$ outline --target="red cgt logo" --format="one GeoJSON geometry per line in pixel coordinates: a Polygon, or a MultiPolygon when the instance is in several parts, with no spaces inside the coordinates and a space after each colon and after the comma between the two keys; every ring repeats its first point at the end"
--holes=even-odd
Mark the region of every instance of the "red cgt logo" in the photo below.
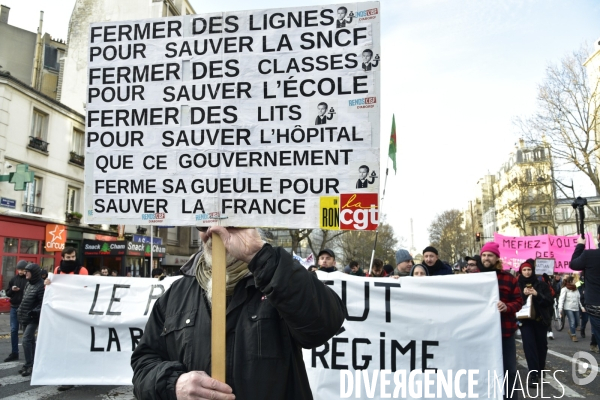
{"type": "Polygon", "coordinates": [[[340,229],[345,230],[375,230],[378,225],[378,194],[374,193],[362,193],[360,194],[341,194],[340,197],[341,206],[340,211],[340,229]]]}

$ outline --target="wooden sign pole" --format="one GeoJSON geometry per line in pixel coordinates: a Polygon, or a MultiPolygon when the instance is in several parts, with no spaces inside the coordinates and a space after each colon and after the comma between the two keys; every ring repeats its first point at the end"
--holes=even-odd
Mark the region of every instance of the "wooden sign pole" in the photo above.
{"type": "Polygon", "coordinates": [[[217,234],[212,234],[212,305],[211,357],[212,369],[211,374],[212,378],[222,382],[226,382],[226,251],[221,237],[217,234]]]}

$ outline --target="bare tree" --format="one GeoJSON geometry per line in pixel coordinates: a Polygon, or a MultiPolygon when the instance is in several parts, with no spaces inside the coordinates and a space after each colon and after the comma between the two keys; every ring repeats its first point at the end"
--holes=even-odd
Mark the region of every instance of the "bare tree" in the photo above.
{"type": "Polygon", "coordinates": [[[550,145],[556,168],[566,172],[581,171],[589,178],[598,193],[600,193],[600,182],[596,169],[597,154],[600,149],[595,130],[598,123],[600,110],[597,103],[600,99],[599,81],[589,83],[584,63],[591,52],[585,45],[578,50],[566,56],[556,65],[548,65],[543,83],[538,86],[538,110],[529,118],[519,118],[515,121],[524,139],[530,144],[537,146],[550,145]]]}
{"type": "MultiPolygon", "coordinates": [[[[347,263],[353,260],[357,261],[365,270],[369,267],[375,240],[376,233],[373,231],[346,231],[346,234],[338,238],[338,246],[341,248],[344,261],[347,263]]],[[[377,243],[375,249],[375,257],[381,259],[386,263],[395,265],[395,253],[398,243],[392,226],[382,221],[379,225],[378,230],[377,243]]]]}
{"type": "Polygon", "coordinates": [[[463,219],[462,214],[458,209],[453,209],[442,212],[435,217],[428,230],[431,243],[438,250],[440,259],[446,260],[452,263],[458,261],[466,255],[468,250],[469,244],[468,234],[463,227],[463,219]]]}

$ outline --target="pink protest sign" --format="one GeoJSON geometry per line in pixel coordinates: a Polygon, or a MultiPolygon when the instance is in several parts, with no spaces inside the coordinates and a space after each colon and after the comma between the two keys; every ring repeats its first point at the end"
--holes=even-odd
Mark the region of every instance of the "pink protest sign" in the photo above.
{"type": "MultiPolygon", "coordinates": [[[[574,272],[568,267],[577,243],[578,235],[568,236],[543,235],[533,236],[522,236],[518,237],[510,236],[505,236],[494,232],[494,241],[500,246],[500,253],[503,263],[505,269],[518,269],[521,263],[530,258],[534,259],[539,258],[551,258],[555,259],[555,273],[569,273],[574,272]]],[[[593,236],[586,232],[586,249],[593,248],[593,236]]]]}

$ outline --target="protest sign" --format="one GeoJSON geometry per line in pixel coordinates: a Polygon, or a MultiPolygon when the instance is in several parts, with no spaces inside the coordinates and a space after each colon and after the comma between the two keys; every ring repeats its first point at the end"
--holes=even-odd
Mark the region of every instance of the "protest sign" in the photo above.
{"type": "Polygon", "coordinates": [[[551,258],[538,258],[536,259],[535,260],[535,267],[536,275],[542,275],[545,273],[549,275],[554,275],[555,260],[551,258]]]}
{"type": "Polygon", "coordinates": [[[130,363],[131,355],[143,333],[144,328],[155,301],[180,277],[169,277],[162,280],[147,278],[108,277],[59,274],[52,276],[52,283],[46,286],[38,334],[32,380],[33,385],[87,384],[116,385],[131,384],[132,374],[130,363]]]}
{"type": "Polygon", "coordinates": [[[90,25],[86,118],[85,197],[85,222],[121,224],[263,226],[271,227],[375,230],[378,222],[380,85],[381,54],[380,43],[380,9],[378,1],[334,5],[204,14],[135,21],[114,21],[90,25]]]}
{"type": "MultiPolygon", "coordinates": [[[[555,259],[554,271],[557,273],[569,273],[574,272],[568,267],[576,246],[579,235],[565,236],[545,235],[514,237],[494,233],[494,242],[499,245],[500,253],[503,263],[504,269],[517,269],[526,259],[551,258],[555,259]]],[[[590,249],[593,244],[593,236],[586,232],[586,248],[590,249]]]]}
{"type": "MultiPolygon", "coordinates": [[[[412,390],[423,383],[422,368],[437,368],[439,374],[452,378],[450,394],[434,398],[453,398],[457,391],[479,393],[479,398],[503,398],[488,395],[488,383],[492,394],[494,372],[502,379],[502,367],[500,318],[497,310],[498,290],[495,274],[487,273],[424,278],[412,277],[393,279],[362,278],[339,273],[328,274],[318,271],[317,276],[338,294],[347,307],[348,317],[339,333],[318,349],[304,350],[304,358],[314,398],[341,398],[341,385],[345,382],[345,393],[349,391],[347,373],[351,373],[354,381],[352,398],[381,398],[381,371],[390,370],[386,378],[392,382],[387,389],[389,394],[396,386],[393,380],[394,371],[404,371],[404,390],[409,390],[409,375],[413,370],[412,390]],[[371,397],[364,383],[360,383],[363,396],[356,397],[356,371],[364,369],[374,383],[375,394],[371,397]]],[[[147,278],[118,278],[70,275],[57,275],[46,289],[40,324],[32,384],[129,385],[133,375],[130,365],[131,354],[138,341],[155,300],[177,278],[167,278],[163,281],[147,278]],[[61,342],[68,341],[68,346],[57,345],[57,340],[61,342]]],[[[437,383],[427,389],[436,394],[437,383]]]]}

